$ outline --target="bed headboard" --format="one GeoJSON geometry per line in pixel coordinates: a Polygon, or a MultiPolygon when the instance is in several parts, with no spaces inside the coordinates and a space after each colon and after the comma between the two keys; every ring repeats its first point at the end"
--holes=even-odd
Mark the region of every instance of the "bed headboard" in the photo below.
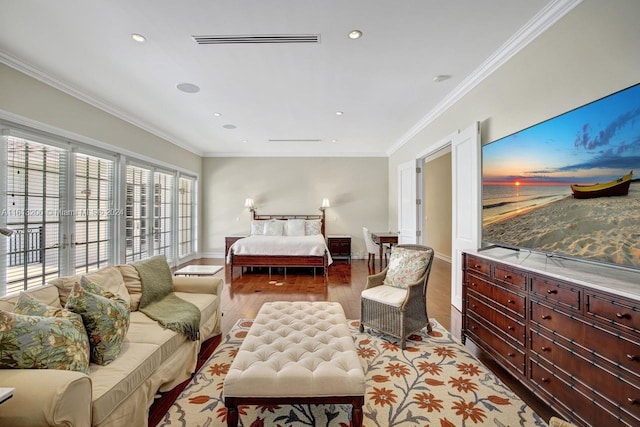
{"type": "Polygon", "coordinates": [[[311,215],[301,215],[289,214],[281,215],[277,214],[271,215],[259,215],[253,210],[253,220],[267,220],[276,219],[283,220],[294,219],[321,220],[321,232],[324,237],[325,235],[325,217],[324,210],[321,214],[311,215]]]}

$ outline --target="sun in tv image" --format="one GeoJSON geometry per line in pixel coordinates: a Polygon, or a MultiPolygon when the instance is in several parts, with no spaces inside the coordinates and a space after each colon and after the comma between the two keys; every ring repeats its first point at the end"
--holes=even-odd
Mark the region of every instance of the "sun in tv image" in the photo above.
{"type": "Polygon", "coordinates": [[[483,241],[485,245],[494,244],[535,250],[640,268],[640,166],[640,84],[638,84],[483,146],[482,151],[482,195],[483,241]]]}

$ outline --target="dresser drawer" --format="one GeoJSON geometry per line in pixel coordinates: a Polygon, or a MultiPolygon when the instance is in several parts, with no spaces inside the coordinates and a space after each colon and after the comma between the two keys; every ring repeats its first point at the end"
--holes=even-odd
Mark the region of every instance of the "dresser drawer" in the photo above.
{"type": "Polygon", "coordinates": [[[526,281],[527,277],[524,273],[498,265],[497,264],[494,268],[493,277],[498,280],[504,283],[512,286],[520,290],[526,290],[526,281]]]}
{"type": "Polygon", "coordinates": [[[513,314],[524,319],[525,316],[525,297],[508,290],[504,288],[490,283],[484,280],[471,276],[468,279],[468,283],[469,289],[487,297],[490,300],[500,305],[513,314]]]}
{"type": "Polygon", "coordinates": [[[503,336],[497,334],[487,328],[483,325],[470,314],[467,318],[467,331],[469,335],[477,337],[476,343],[489,352],[500,361],[509,365],[519,373],[525,375],[525,357],[524,348],[517,348],[506,341],[503,336]]]}
{"type": "Polygon", "coordinates": [[[533,297],[543,300],[547,300],[559,304],[564,307],[579,311],[581,310],[581,305],[580,290],[567,284],[562,283],[551,279],[533,277],[531,284],[531,292],[533,297]]]}
{"type": "Polygon", "coordinates": [[[553,373],[550,368],[548,368],[534,359],[530,359],[529,378],[536,388],[536,390],[542,394],[543,399],[552,402],[566,413],[571,413],[574,421],[581,425],[606,426],[612,427],[616,426],[633,425],[623,422],[620,418],[613,410],[604,408],[601,401],[590,394],[577,390],[574,386],[553,373]]]}
{"type": "Polygon", "coordinates": [[[591,360],[604,367],[603,363],[608,363],[613,367],[621,367],[636,376],[640,376],[640,346],[625,335],[608,331],[567,315],[537,302],[531,301],[531,322],[545,328],[555,337],[571,337],[565,340],[591,360]]]}
{"type": "Polygon", "coordinates": [[[587,293],[586,298],[586,313],[606,322],[621,326],[624,328],[635,332],[640,331],[640,306],[617,300],[613,300],[612,296],[606,297],[602,295],[591,293],[587,293]]]}
{"type": "Polygon", "coordinates": [[[493,325],[499,330],[505,333],[514,339],[519,345],[524,346],[525,344],[525,326],[522,322],[517,321],[506,315],[497,311],[482,301],[475,297],[473,292],[469,292],[467,296],[467,312],[474,313],[475,317],[481,318],[493,325]]]}
{"type": "Polygon", "coordinates": [[[487,260],[473,256],[467,254],[466,259],[466,266],[468,271],[488,277],[490,276],[490,264],[487,260]]]}

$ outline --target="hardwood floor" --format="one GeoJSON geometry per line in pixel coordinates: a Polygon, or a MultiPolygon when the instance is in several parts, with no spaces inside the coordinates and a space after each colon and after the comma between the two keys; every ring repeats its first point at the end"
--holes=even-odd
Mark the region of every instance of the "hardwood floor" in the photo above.
{"type": "MultiPolygon", "coordinates": [[[[360,294],[366,282],[366,277],[375,272],[369,269],[365,260],[352,260],[351,264],[344,262],[335,262],[330,266],[327,282],[320,272],[314,277],[312,270],[288,268],[286,278],[283,269],[272,269],[270,277],[267,269],[256,269],[252,272],[246,270],[240,277],[240,268],[234,270],[234,281],[230,283],[230,272],[228,266],[214,276],[226,279],[220,305],[223,307],[222,334],[227,334],[235,323],[241,318],[254,318],[263,303],[273,301],[301,301],[335,301],[341,303],[348,319],[358,319],[360,315],[360,294]]],[[[430,318],[434,318],[455,336],[460,339],[462,320],[461,313],[451,305],[451,263],[435,258],[428,286],[427,308],[430,318]]],[[[476,348],[468,339],[466,346],[471,350],[506,384],[546,421],[556,414],[498,365],[476,348]]],[[[190,263],[198,264],[223,265],[224,259],[200,259],[190,263]]]]}

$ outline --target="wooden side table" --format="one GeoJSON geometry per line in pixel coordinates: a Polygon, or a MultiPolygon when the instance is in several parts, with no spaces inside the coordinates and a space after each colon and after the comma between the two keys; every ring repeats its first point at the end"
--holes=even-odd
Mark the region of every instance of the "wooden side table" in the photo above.
{"type": "Polygon", "coordinates": [[[228,256],[229,250],[232,245],[238,240],[247,237],[247,235],[236,235],[232,236],[229,236],[225,237],[225,257],[228,256]]]}
{"type": "Polygon", "coordinates": [[[350,264],[351,260],[351,236],[347,235],[329,235],[327,237],[328,245],[331,256],[334,260],[339,259],[346,259],[350,264]]]}

